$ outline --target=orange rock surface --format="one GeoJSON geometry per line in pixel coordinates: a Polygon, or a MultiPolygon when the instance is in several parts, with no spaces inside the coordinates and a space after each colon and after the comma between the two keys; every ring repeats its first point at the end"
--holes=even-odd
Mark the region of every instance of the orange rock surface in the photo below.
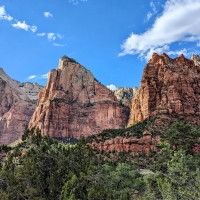
{"type": "Polygon", "coordinates": [[[147,131],[144,131],[143,136],[144,137],[138,138],[134,137],[126,138],[119,136],[118,136],[115,138],[104,141],[106,142],[102,142],[96,143],[98,142],[92,142],[91,147],[100,151],[107,151],[125,152],[129,152],[129,151],[136,155],[143,152],[147,154],[151,151],[155,151],[156,149],[155,145],[156,146],[160,140],[160,137],[158,136],[152,137],[151,133],[147,131]]]}
{"type": "Polygon", "coordinates": [[[172,60],[168,55],[164,54],[160,55],[154,53],[151,59],[145,67],[141,83],[140,88],[136,95],[132,101],[131,112],[129,120],[128,125],[134,124],[147,118],[158,114],[167,115],[175,114],[180,115],[191,116],[196,115],[193,118],[193,122],[200,124],[200,117],[199,119],[200,111],[200,67],[195,65],[194,61],[187,59],[182,55],[172,60]]]}
{"type": "Polygon", "coordinates": [[[69,137],[78,138],[82,135],[87,136],[101,132],[104,129],[117,128],[126,127],[129,115],[129,108],[123,105],[117,100],[112,91],[107,88],[98,82],[91,73],[91,72],[79,64],[74,60],[64,56],[60,59],[58,68],[55,70],[51,70],[48,76],[48,82],[46,86],[39,94],[38,104],[29,124],[29,128],[38,127],[44,135],[49,135],[53,137],[69,137]]]}
{"type": "Polygon", "coordinates": [[[0,145],[5,144],[9,144],[21,138],[21,136],[27,128],[30,119],[33,113],[36,106],[36,102],[32,100],[25,94],[23,90],[21,90],[17,82],[8,77],[6,73],[0,67],[0,145]]]}

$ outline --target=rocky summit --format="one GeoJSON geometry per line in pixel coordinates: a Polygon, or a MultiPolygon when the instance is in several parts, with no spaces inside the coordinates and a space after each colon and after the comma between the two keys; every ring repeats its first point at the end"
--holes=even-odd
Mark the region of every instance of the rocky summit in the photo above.
{"type": "Polygon", "coordinates": [[[138,90],[138,88],[137,87],[129,88],[123,87],[119,87],[121,88],[117,88],[114,92],[114,94],[121,103],[127,106],[130,106],[132,100],[138,90]]]}
{"type": "Polygon", "coordinates": [[[29,124],[29,128],[34,128],[38,127],[44,135],[49,135],[53,137],[68,137],[79,138],[81,135],[86,136],[92,135],[100,132],[105,129],[118,128],[124,127],[127,125],[129,114],[129,108],[120,103],[111,90],[100,84],[88,70],[73,59],[64,56],[60,59],[58,68],[50,71],[48,75],[48,83],[39,94],[38,104],[29,124]]]}
{"type": "Polygon", "coordinates": [[[199,57],[194,55],[192,60],[186,58],[182,55],[176,58],[172,59],[166,54],[159,55],[154,53],[152,57],[148,63],[145,67],[143,74],[139,91],[136,95],[132,101],[131,112],[128,125],[131,125],[148,118],[148,117],[158,115],[162,115],[166,116],[175,115],[187,121],[200,124],[200,117],[199,119],[200,111],[200,68],[198,62],[199,57]]]}
{"type": "Polygon", "coordinates": [[[34,111],[36,106],[36,102],[30,99],[26,94],[20,87],[20,83],[16,81],[11,79],[3,70],[4,69],[0,68],[0,145],[4,144],[8,144],[13,142],[21,137],[21,136],[27,128],[28,126],[29,121],[34,111]]]}

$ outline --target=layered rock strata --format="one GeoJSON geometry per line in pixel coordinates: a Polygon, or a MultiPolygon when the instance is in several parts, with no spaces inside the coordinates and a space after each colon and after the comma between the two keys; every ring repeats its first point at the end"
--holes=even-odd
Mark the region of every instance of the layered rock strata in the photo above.
{"type": "Polygon", "coordinates": [[[29,123],[29,128],[38,127],[44,135],[49,135],[53,137],[69,137],[78,138],[82,135],[87,137],[87,136],[101,132],[103,129],[120,128],[126,126],[127,124],[129,113],[129,108],[123,105],[117,100],[112,91],[111,91],[97,81],[91,73],[91,72],[79,64],[74,60],[64,56],[60,59],[58,68],[50,71],[48,78],[48,82],[46,86],[39,94],[39,97],[37,107],[29,123]]]}
{"type": "Polygon", "coordinates": [[[114,94],[120,102],[123,102],[121,103],[127,106],[130,106],[132,100],[138,90],[138,88],[136,87],[130,88],[123,87],[116,89],[114,92],[114,94]]]}
{"type": "Polygon", "coordinates": [[[115,138],[104,141],[106,142],[102,142],[96,143],[98,142],[93,142],[91,143],[91,147],[100,151],[113,152],[111,151],[120,152],[130,152],[134,155],[136,155],[143,152],[148,155],[149,152],[152,151],[156,151],[156,146],[159,142],[160,141],[160,137],[159,136],[155,136],[153,137],[149,131],[144,131],[143,135],[144,136],[140,138],[134,137],[126,138],[119,136],[118,136],[115,138]]]}
{"type": "Polygon", "coordinates": [[[147,118],[159,114],[166,116],[174,115],[183,116],[183,119],[189,118],[188,116],[192,117],[192,122],[200,124],[200,117],[199,119],[200,111],[200,68],[197,63],[192,60],[187,59],[182,55],[172,60],[168,55],[164,54],[160,55],[154,53],[151,59],[145,67],[143,74],[139,91],[133,99],[131,107],[131,112],[128,125],[134,124],[147,118]]]}
{"type": "Polygon", "coordinates": [[[0,70],[0,145],[5,144],[9,144],[20,138],[28,126],[29,121],[33,113],[36,106],[36,102],[29,99],[27,95],[22,91],[18,85],[18,83],[6,75],[6,74],[1,67],[0,70]]]}

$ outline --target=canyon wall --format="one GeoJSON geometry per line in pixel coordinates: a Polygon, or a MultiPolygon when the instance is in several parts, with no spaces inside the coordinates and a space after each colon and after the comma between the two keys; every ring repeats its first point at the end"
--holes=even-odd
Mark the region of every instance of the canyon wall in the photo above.
{"type": "Polygon", "coordinates": [[[78,138],[82,135],[86,137],[90,135],[98,133],[105,129],[114,129],[124,127],[127,125],[129,114],[129,108],[120,103],[115,96],[113,92],[98,82],[91,73],[91,72],[78,63],[73,59],[64,56],[60,59],[58,68],[50,71],[47,84],[39,94],[38,104],[29,124],[29,128],[34,128],[38,127],[44,135],[49,135],[53,137],[69,137],[78,138]]]}
{"type": "Polygon", "coordinates": [[[145,67],[142,78],[139,91],[133,99],[132,101],[130,118],[129,119],[128,125],[134,124],[155,115],[160,114],[168,116],[176,114],[178,116],[182,116],[185,120],[188,116],[192,116],[191,122],[200,124],[200,117],[199,119],[200,111],[200,67],[197,66],[198,62],[198,56],[193,56],[194,60],[187,59],[182,55],[174,59],[165,54],[159,55],[154,53],[152,57],[148,63],[145,67]]]}
{"type": "Polygon", "coordinates": [[[5,144],[9,144],[19,139],[26,129],[27,129],[29,121],[34,111],[36,106],[36,102],[37,98],[36,97],[34,101],[29,98],[26,94],[19,86],[20,83],[16,81],[11,79],[3,70],[4,69],[0,68],[0,145],[5,144]]]}

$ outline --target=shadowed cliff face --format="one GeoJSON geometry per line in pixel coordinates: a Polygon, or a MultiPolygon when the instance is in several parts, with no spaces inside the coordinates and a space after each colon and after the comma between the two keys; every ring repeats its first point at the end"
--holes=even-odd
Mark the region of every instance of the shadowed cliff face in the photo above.
{"type": "Polygon", "coordinates": [[[200,124],[200,117],[199,119],[200,111],[200,67],[195,65],[194,61],[187,59],[182,55],[174,59],[169,58],[166,54],[159,55],[154,53],[151,60],[149,61],[144,70],[142,79],[139,91],[135,97],[132,101],[131,112],[128,125],[134,124],[147,118],[154,115],[160,114],[168,116],[174,114],[181,115],[186,116],[184,117],[195,115],[191,120],[192,122],[200,124]]]}
{"type": "Polygon", "coordinates": [[[26,129],[28,125],[30,119],[33,113],[36,106],[36,102],[29,99],[27,95],[25,94],[23,90],[21,90],[19,86],[19,82],[13,80],[5,74],[5,72],[0,67],[0,145],[4,144],[8,144],[13,142],[18,139],[19,139],[26,129]]]}
{"type": "Polygon", "coordinates": [[[55,137],[71,137],[78,138],[82,135],[87,136],[101,132],[103,129],[118,128],[126,126],[129,114],[129,108],[123,105],[117,100],[112,91],[111,91],[96,81],[91,72],[86,69],[74,60],[64,56],[60,59],[58,68],[55,70],[51,70],[48,77],[48,83],[40,93],[37,107],[29,123],[29,128],[35,127],[39,127],[44,135],[50,134],[48,135],[55,137]]]}

